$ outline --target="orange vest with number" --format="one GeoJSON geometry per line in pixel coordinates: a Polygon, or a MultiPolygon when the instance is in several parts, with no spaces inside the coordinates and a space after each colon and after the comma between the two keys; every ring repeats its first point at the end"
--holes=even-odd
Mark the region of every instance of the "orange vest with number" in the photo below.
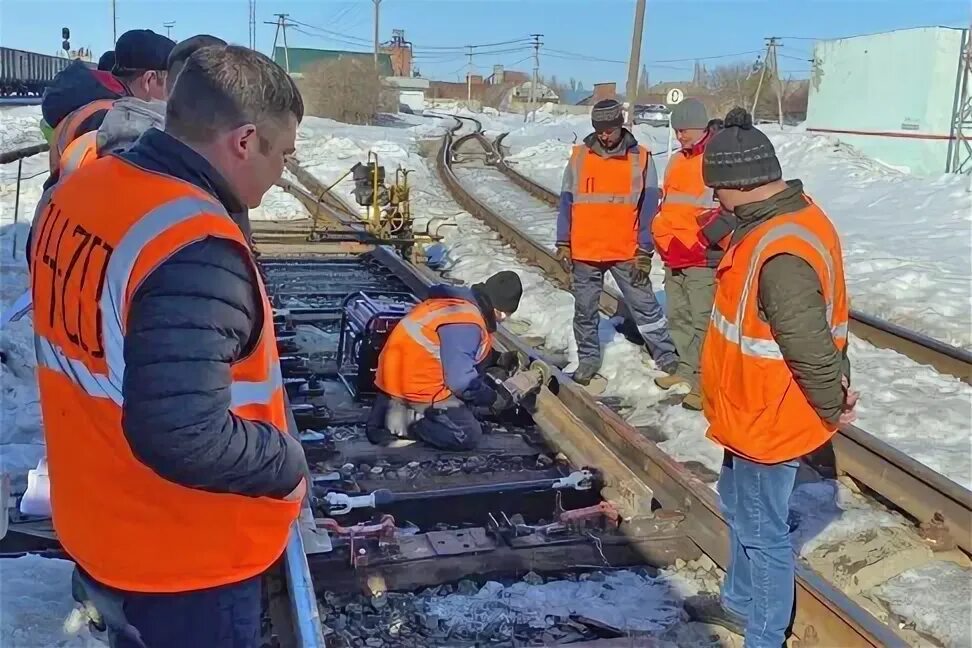
{"type": "MultiPolygon", "coordinates": [[[[165,480],[133,455],[122,427],[125,326],[132,296],[146,277],[180,249],[208,237],[226,238],[247,251],[248,244],[221,204],[203,190],[172,177],[145,171],[111,155],[80,168],[56,187],[33,239],[32,289],[38,377],[50,475],[54,527],[66,551],[92,578],[118,589],[143,592],[181,592],[238,582],[263,572],[282,554],[300,502],[196,490],[165,480]],[[118,200],[118,187],[125,187],[125,200],[118,200]]],[[[243,418],[269,423],[286,435],[288,424],[270,303],[261,281],[263,329],[252,354],[231,364],[231,412],[243,418]]]]}
{"type": "Polygon", "coordinates": [[[826,302],[830,328],[837,348],[843,350],[847,345],[848,309],[840,240],[834,226],[820,208],[813,203],[796,212],[773,217],[750,232],[728,251],[717,271],[717,290],[701,358],[701,382],[704,412],[709,424],[708,436],[731,451],[752,461],[769,464],[792,460],[811,452],[825,443],[836,432],[836,426],[820,418],[796,382],[767,323],[759,316],[757,295],[760,271],[765,261],[779,254],[795,255],[807,262],[816,272],[826,302]]]}
{"type": "Polygon", "coordinates": [[[98,158],[97,147],[97,131],[89,131],[76,137],[65,149],[59,159],[59,181],[82,166],[98,158]]]}
{"type": "Polygon", "coordinates": [[[674,153],[671,157],[665,176],[662,201],[658,212],[652,222],[652,234],[655,247],[665,264],[671,268],[700,267],[706,266],[706,246],[700,237],[705,216],[719,206],[715,199],[713,190],[704,185],[702,173],[703,152],[699,151],[690,156],[682,152],[674,153]]]}
{"type": "Polygon", "coordinates": [[[110,110],[115,102],[111,99],[100,99],[88,103],[75,110],[62,119],[53,130],[49,152],[49,164],[51,173],[60,168],[60,159],[70,144],[82,133],[78,132],[83,123],[97,112],[110,110]]]}
{"type": "Polygon", "coordinates": [[[590,150],[585,144],[574,147],[570,158],[572,185],[563,189],[573,194],[570,227],[570,246],[572,258],[581,261],[625,261],[635,258],[638,247],[639,204],[644,188],[644,176],[649,160],[649,152],[641,146],[621,157],[603,158],[590,150]]]}
{"type": "Polygon", "coordinates": [[[477,362],[484,360],[491,349],[491,337],[479,307],[463,299],[438,298],[426,300],[418,305],[394,327],[379,356],[375,384],[382,391],[390,396],[416,403],[442,402],[453,394],[445,385],[437,328],[449,324],[474,324],[482,330],[482,342],[476,357],[477,362]]]}

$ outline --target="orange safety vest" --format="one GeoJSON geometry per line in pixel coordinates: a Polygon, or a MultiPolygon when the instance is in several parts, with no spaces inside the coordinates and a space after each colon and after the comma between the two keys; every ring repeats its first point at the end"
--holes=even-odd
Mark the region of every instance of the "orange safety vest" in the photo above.
{"type": "Polygon", "coordinates": [[[476,362],[484,360],[492,347],[492,341],[482,314],[477,306],[465,300],[449,298],[437,298],[424,301],[418,305],[394,327],[379,356],[375,384],[382,391],[390,396],[414,403],[430,403],[444,401],[453,394],[445,385],[437,328],[449,324],[475,324],[483,331],[483,340],[477,354],[476,362]]]}
{"type": "Polygon", "coordinates": [[[662,202],[658,213],[652,221],[652,234],[655,247],[663,261],[671,268],[706,266],[705,246],[700,237],[704,216],[719,206],[712,189],[705,186],[702,173],[702,152],[689,156],[680,152],[672,155],[665,176],[662,202]]]}
{"type": "Polygon", "coordinates": [[[110,110],[115,102],[111,99],[100,99],[85,104],[64,117],[53,130],[49,152],[49,164],[51,174],[60,167],[60,158],[68,147],[80,134],[78,130],[85,121],[97,112],[110,110]]]}
{"type": "MultiPolygon", "coordinates": [[[[181,592],[235,583],[263,572],[282,554],[300,502],[197,490],[165,480],[134,456],[122,427],[125,332],[130,303],[137,288],[154,269],[185,246],[209,237],[228,238],[248,250],[248,244],[221,204],[204,191],[178,179],[147,171],[110,155],[81,168],[56,188],[33,241],[32,287],[38,379],[49,466],[54,527],[68,554],[97,581],[119,589],[142,592],[181,592]],[[117,200],[117,187],[125,187],[125,200],[117,200]]],[[[272,424],[285,435],[288,423],[270,302],[260,280],[264,325],[253,353],[231,364],[231,412],[240,417],[272,424]]]]}
{"type": "Polygon", "coordinates": [[[775,217],[758,226],[728,251],[718,268],[715,300],[703,347],[700,372],[704,412],[709,423],[708,436],[734,453],[756,462],[769,464],[791,460],[809,453],[824,444],[836,432],[836,426],[819,417],[794,379],[768,324],[759,316],[757,295],[760,271],[765,261],[779,254],[795,255],[806,261],[815,271],[822,287],[832,334],[837,348],[842,350],[847,346],[848,308],[840,242],[834,226],[820,208],[812,203],[799,211],[775,217]]]}
{"type": "Polygon", "coordinates": [[[603,158],[590,150],[586,145],[573,146],[569,163],[572,167],[572,185],[564,188],[573,194],[570,229],[570,245],[572,258],[583,261],[623,261],[635,258],[638,246],[639,203],[644,189],[644,176],[649,160],[649,152],[643,147],[638,145],[636,156],[629,151],[624,157],[603,158]]]}
{"type": "Polygon", "coordinates": [[[89,131],[80,135],[67,145],[59,160],[59,181],[82,166],[98,158],[97,147],[97,131],[89,131]]]}

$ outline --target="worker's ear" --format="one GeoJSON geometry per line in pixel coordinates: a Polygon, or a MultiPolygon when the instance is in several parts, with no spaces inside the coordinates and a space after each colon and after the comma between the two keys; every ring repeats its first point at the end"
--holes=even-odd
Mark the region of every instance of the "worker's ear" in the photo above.
{"type": "Polygon", "coordinates": [[[249,123],[240,126],[232,130],[229,134],[229,139],[230,145],[235,156],[241,159],[245,160],[257,155],[260,151],[260,143],[256,125],[249,123]]]}

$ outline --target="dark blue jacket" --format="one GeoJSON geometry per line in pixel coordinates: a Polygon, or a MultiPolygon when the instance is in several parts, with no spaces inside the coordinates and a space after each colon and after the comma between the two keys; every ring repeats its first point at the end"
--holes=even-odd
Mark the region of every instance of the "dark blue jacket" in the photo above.
{"type": "MultiPolygon", "coordinates": [[[[483,340],[483,333],[481,328],[473,324],[457,323],[442,326],[437,330],[440,342],[440,352],[445,384],[459,399],[471,404],[485,407],[491,405],[496,400],[496,391],[483,379],[481,371],[489,364],[491,356],[477,363],[478,352],[483,340]]],[[[491,307],[481,295],[477,295],[472,289],[438,284],[429,288],[429,298],[442,298],[461,299],[476,305],[483,314],[488,330],[495,330],[495,322],[491,307]]]]}
{"type": "MultiPolygon", "coordinates": [[[[265,423],[243,419],[230,412],[231,363],[249,354],[256,344],[263,322],[261,303],[248,249],[225,239],[207,238],[178,251],[149,275],[134,294],[129,310],[124,344],[123,429],[134,455],[161,477],[190,488],[255,496],[283,497],[297,485],[307,466],[299,442],[265,423]]],[[[173,176],[205,190],[219,200],[236,219],[245,218],[246,210],[217,171],[195,151],[163,132],[152,128],[120,157],[144,169],[173,176]]]]}

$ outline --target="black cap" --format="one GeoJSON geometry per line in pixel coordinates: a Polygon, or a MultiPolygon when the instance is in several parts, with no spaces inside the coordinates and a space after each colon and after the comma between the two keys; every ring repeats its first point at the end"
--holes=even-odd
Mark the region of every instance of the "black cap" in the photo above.
{"type": "Polygon", "coordinates": [[[592,108],[591,117],[593,126],[596,130],[613,128],[622,126],[624,119],[622,106],[616,99],[605,99],[596,103],[592,108]]]}
{"type": "Polygon", "coordinates": [[[148,70],[163,71],[167,70],[167,64],[169,55],[175,46],[175,42],[168,38],[149,30],[130,30],[119,37],[115,47],[115,64],[111,72],[117,76],[148,70]]]}
{"type": "Polygon", "coordinates": [[[522,294],[522,285],[519,277],[514,271],[502,271],[487,279],[484,283],[474,284],[473,288],[487,297],[494,309],[509,314],[513,313],[517,310],[522,294]]]}
{"type": "Polygon", "coordinates": [[[114,50],[108,50],[102,54],[98,61],[97,68],[100,71],[105,71],[110,72],[114,66],[115,60],[115,55],[114,50]]]}
{"type": "Polygon", "coordinates": [[[768,137],[753,125],[752,117],[744,108],[736,107],[726,115],[722,130],[713,135],[706,146],[703,156],[703,179],[706,186],[716,189],[752,189],[782,179],[781,167],[774,148],[768,137]]]}
{"type": "Polygon", "coordinates": [[[196,51],[202,48],[210,46],[223,46],[227,45],[226,41],[217,37],[206,34],[199,34],[180,41],[170,52],[167,59],[167,70],[172,70],[174,65],[184,64],[187,59],[196,51]]]}

